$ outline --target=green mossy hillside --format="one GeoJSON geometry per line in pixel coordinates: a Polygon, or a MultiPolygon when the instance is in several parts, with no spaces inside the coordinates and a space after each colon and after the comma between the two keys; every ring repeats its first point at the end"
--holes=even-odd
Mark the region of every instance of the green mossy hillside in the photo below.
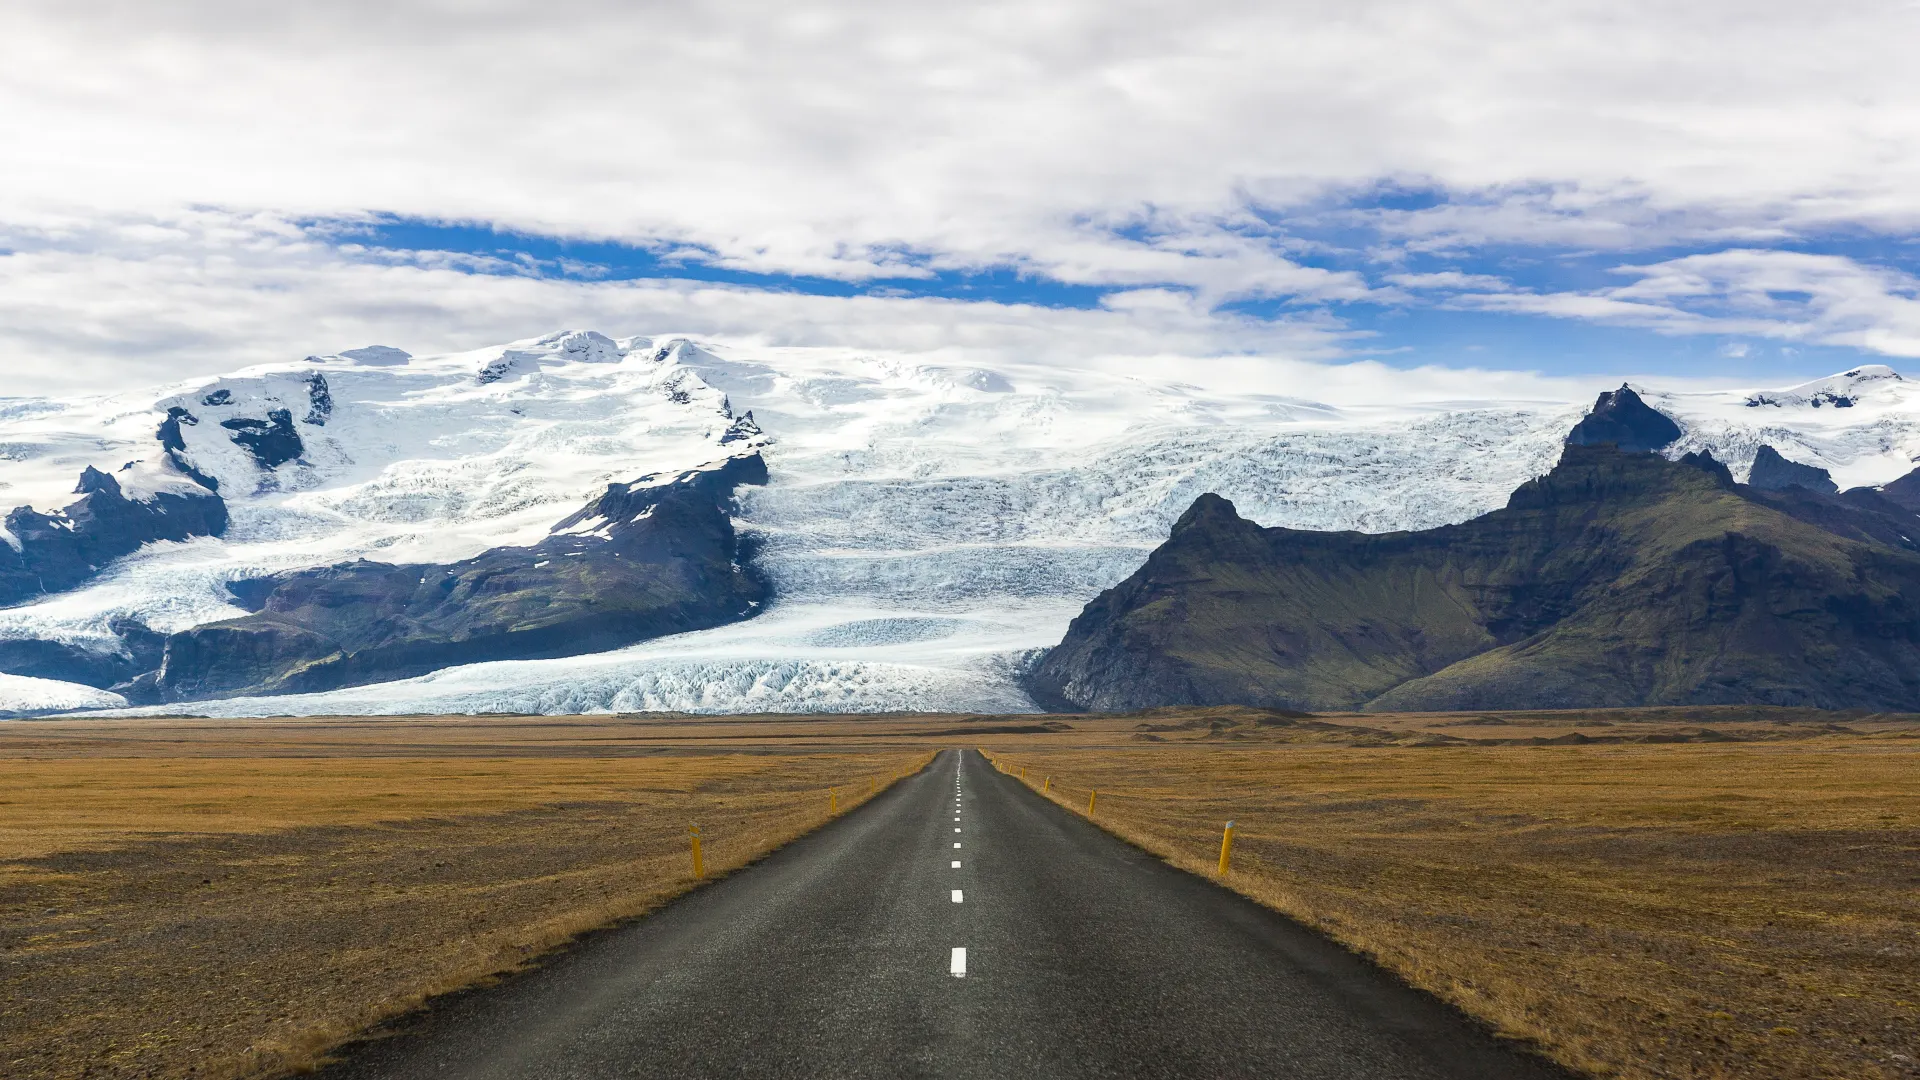
{"type": "Polygon", "coordinates": [[[1863,528],[1845,536],[1745,494],[1711,459],[1674,461],[1606,446],[1569,445],[1555,470],[1515,491],[1506,508],[1457,526],[1393,534],[1321,533],[1258,527],[1217,496],[1201,496],[1138,572],[1091,603],[1028,681],[1035,696],[1050,706],[1116,710],[1179,704],[1243,704],[1303,709],[1490,709],[1692,704],[1758,704],[1911,709],[1920,703],[1920,555],[1875,541],[1863,528]]]}

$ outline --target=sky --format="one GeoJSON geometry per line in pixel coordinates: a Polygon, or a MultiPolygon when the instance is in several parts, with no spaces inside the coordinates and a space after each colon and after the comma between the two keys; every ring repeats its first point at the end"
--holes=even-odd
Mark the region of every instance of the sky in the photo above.
{"type": "Polygon", "coordinates": [[[1142,4],[1126,0],[822,3],[447,0],[260,4],[248,0],[9,0],[0,19],[0,396],[114,389],[376,343],[427,353],[482,346],[571,325],[772,345],[823,345],[1073,364],[1108,357],[1259,357],[1394,370],[1538,372],[1553,379],[1655,376],[1777,386],[1870,362],[1920,369],[1920,96],[1910,75],[1920,4],[1901,2],[1330,0],[1142,4]]]}

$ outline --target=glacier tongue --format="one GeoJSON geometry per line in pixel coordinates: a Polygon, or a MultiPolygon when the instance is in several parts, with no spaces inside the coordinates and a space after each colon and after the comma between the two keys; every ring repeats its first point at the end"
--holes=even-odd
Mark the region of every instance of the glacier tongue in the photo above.
{"type": "MultiPolygon", "coordinates": [[[[358,557],[451,561],[500,544],[531,542],[611,481],[694,467],[734,451],[733,437],[762,444],[772,483],[741,493],[736,522],[776,595],[764,614],[746,622],[583,657],[467,665],[396,683],[309,695],[199,702],[170,710],[221,715],[449,712],[1031,710],[1015,679],[1096,593],[1128,575],[1199,493],[1217,491],[1261,524],[1379,532],[1458,522],[1503,505],[1511,489],[1550,468],[1595,388],[1582,385],[1524,400],[1325,400],[1290,367],[1225,362],[1182,370],[1142,363],[1068,369],[1037,363],[966,364],[846,350],[715,346],[673,336],[618,338],[571,330],[465,354],[358,362],[351,354],[248,370],[148,397],[189,407],[202,422],[185,430],[194,463],[218,476],[234,507],[226,538],[153,546],[110,567],[92,587],[0,613],[0,633],[102,644],[110,617],[134,614],[162,632],[236,614],[223,587],[231,578],[358,557]],[[306,454],[268,471],[225,437],[217,421],[277,404],[294,412],[306,454]],[[301,422],[313,371],[324,372],[333,405],[322,426],[301,422]]],[[[1920,451],[1920,404],[1894,379],[1852,408],[1748,407],[1753,391],[1644,394],[1686,429],[1671,453],[1706,448],[1743,470],[1761,441],[1787,446],[1851,484],[1889,481],[1920,451]]],[[[37,440],[72,448],[52,433],[109,425],[107,404],[76,402],[0,411],[0,446],[37,440]]],[[[41,461],[0,462],[0,484],[30,477],[41,461]]]]}
{"type": "Polygon", "coordinates": [[[0,711],[18,714],[58,713],[97,709],[109,709],[127,704],[119,695],[86,686],[53,680],[0,673],[0,711]]]}

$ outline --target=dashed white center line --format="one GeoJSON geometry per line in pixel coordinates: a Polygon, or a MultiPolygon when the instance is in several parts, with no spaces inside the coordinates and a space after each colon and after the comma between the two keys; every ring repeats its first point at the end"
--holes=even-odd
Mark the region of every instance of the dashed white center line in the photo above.
{"type": "Polygon", "coordinates": [[[957,904],[963,902],[963,890],[956,889],[951,891],[952,902],[957,904]]]}
{"type": "Polygon", "coordinates": [[[956,947],[951,950],[950,974],[956,977],[964,977],[966,973],[966,949],[962,947],[956,947]]]}
{"type": "Polygon", "coordinates": [[[957,869],[961,868],[961,861],[957,860],[953,860],[951,865],[953,869],[957,869]]]}
{"type": "Polygon", "coordinates": [[[956,849],[960,849],[962,846],[960,842],[954,842],[953,847],[956,849]]]}
{"type": "Polygon", "coordinates": [[[957,827],[953,830],[956,834],[962,832],[961,828],[957,827]]]}

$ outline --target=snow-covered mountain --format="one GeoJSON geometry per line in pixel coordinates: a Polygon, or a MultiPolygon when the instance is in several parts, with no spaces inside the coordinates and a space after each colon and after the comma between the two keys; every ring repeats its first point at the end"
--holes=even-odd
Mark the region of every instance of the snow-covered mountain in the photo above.
{"type": "MultiPolygon", "coordinates": [[[[1458,522],[1502,505],[1511,489],[1548,469],[1600,385],[1538,399],[1324,401],[1296,372],[1245,362],[981,367],[843,350],[763,348],[567,331],[484,350],[424,358],[381,346],[269,365],[153,390],[74,400],[0,399],[0,504],[58,511],[87,467],[148,484],[216,486],[232,517],[224,535],[154,543],[104,566],[85,584],[0,610],[0,639],[32,639],[96,650],[126,650],[129,619],[165,635],[245,613],[228,583],[354,559],[451,564],[501,547],[533,544],[613,483],[694,469],[752,448],[765,457],[770,483],[740,490],[734,518],[773,597],[757,618],[587,656],[470,664],[399,682],[300,695],[201,701],[164,708],[214,714],[464,711],[1031,709],[1015,678],[1095,594],[1128,575],[1199,493],[1217,491],[1262,525],[1382,531],[1458,522]]],[[[1669,454],[1707,449],[1743,476],[1761,445],[1830,471],[1842,487],[1890,482],[1920,459],[1920,385],[1869,366],[1788,390],[1640,391],[1685,431],[1669,454]]],[[[0,711],[115,705],[99,688],[0,677],[0,711]]]]}

